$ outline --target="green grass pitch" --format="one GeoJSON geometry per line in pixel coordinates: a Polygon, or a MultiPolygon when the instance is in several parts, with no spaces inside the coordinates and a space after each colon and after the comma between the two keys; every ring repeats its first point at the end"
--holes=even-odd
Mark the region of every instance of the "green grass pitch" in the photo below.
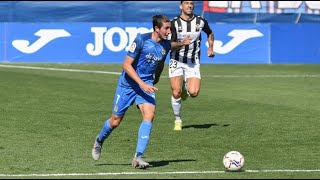
{"type": "Polygon", "coordinates": [[[16,64],[0,63],[0,178],[93,178],[136,178],[147,179],[168,178],[210,179],[265,178],[277,179],[282,178],[295,179],[299,178],[316,179],[320,178],[320,121],[320,64],[301,65],[201,65],[202,78],[200,95],[196,98],[188,98],[182,105],[183,130],[179,132],[172,131],[174,119],[170,102],[171,94],[166,66],[158,85],[157,100],[157,108],[150,141],[145,154],[146,160],[153,166],[145,170],[135,169],[130,165],[135,149],[138,129],[141,122],[140,112],[133,105],[128,111],[122,123],[110,136],[104,144],[101,159],[95,162],[91,157],[91,150],[94,140],[106,118],[110,116],[114,92],[122,65],[98,64],[16,64]],[[237,150],[245,156],[244,172],[225,173],[222,162],[223,155],[230,150],[237,150]]]}

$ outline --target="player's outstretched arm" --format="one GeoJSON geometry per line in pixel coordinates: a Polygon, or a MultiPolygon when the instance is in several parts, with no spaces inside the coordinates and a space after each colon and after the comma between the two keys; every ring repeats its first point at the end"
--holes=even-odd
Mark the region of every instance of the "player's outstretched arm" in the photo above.
{"type": "Polygon", "coordinates": [[[190,35],[189,37],[188,35],[185,39],[179,42],[173,42],[172,40],[171,44],[171,48],[172,50],[175,49],[179,49],[183,46],[185,45],[189,45],[191,41],[190,35]]]}
{"type": "Polygon", "coordinates": [[[207,53],[208,55],[208,57],[214,57],[215,56],[214,49],[214,34],[212,31],[212,33],[208,35],[208,45],[209,45],[207,53]]]}

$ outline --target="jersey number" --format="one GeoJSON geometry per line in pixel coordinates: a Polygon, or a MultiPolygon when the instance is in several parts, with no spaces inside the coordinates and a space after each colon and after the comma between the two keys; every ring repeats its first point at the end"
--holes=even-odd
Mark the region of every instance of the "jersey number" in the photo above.
{"type": "Polygon", "coordinates": [[[170,59],[169,68],[177,68],[177,61],[171,60],[170,59]]]}
{"type": "Polygon", "coordinates": [[[117,104],[120,97],[119,93],[118,95],[117,93],[117,99],[115,104],[117,104]]]}

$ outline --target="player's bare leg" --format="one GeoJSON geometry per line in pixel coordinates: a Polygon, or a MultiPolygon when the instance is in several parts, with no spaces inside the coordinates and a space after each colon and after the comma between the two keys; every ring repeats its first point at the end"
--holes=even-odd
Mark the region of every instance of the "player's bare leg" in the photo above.
{"type": "Polygon", "coordinates": [[[182,84],[183,76],[176,76],[178,77],[174,77],[170,78],[170,81],[172,92],[171,102],[173,111],[175,116],[175,123],[174,130],[181,130],[182,128],[181,110],[181,94],[182,90],[181,88],[182,84]]]}
{"type": "Polygon", "coordinates": [[[92,158],[95,160],[99,160],[101,155],[102,146],[104,141],[121,122],[123,118],[123,115],[118,115],[112,114],[110,118],[106,120],[99,134],[96,138],[92,149],[92,158]]]}
{"type": "Polygon", "coordinates": [[[154,120],[155,107],[154,105],[147,103],[143,103],[145,104],[140,104],[138,105],[140,110],[142,114],[143,119],[138,132],[138,139],[136,148],[136,152],[134,157],[132,160],[132,166],[136,168],[141,168],[143,169],[149,167],[149,163],[143,160],[143,155],[147,147],[150,137],[152,126],[153,118],[154,120]]]}
{"type": "Polygon", "coordinates": [[[197,97],[199,93],[200,89],[201,81],[201,79],[192,77],[193,78],[188,78],[186,81],[187,85],[186,86],[189,96],[193,97],[197,97]]]}

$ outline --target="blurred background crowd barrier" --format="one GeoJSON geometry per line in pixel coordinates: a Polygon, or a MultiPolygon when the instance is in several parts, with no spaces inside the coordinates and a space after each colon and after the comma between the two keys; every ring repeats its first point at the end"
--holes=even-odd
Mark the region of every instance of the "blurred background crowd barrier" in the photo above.
{"type": "MultiPolygon", "coordinates": [[[[149,22],[154,14],[164,14],[171,18],[175,17],[180,11],[179,6],[181,1],[0,1],[0,21],[5,22],[149,22]]],[[[205,17],[211,22],[222,23],[309,23],[320,23],[320,1],[194,1],[195,5],[195,13],[205,17]]]]}

